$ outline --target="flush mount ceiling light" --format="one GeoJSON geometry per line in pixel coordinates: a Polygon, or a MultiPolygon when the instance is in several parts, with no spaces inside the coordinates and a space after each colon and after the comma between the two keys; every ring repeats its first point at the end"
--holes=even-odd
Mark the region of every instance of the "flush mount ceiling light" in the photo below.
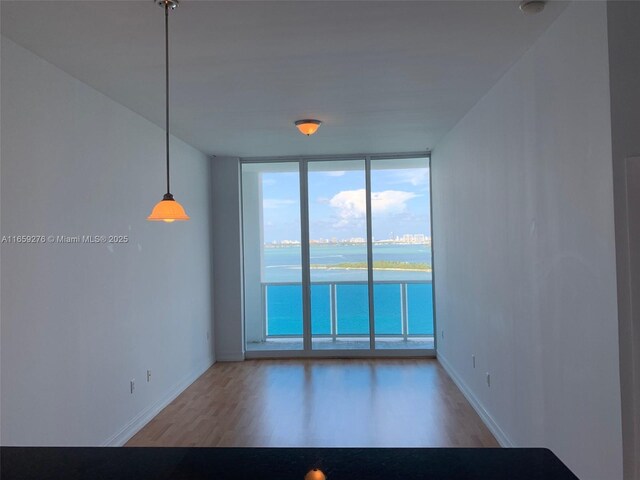
{"type": "Polygon", "coordinates": [[[526,0],[520,3],[519,7],[522,12],[526,14],[536,14],[541,12],[544,10],[546,2],[541,0],[526,0]]]}
{"type": "Polygon", "coordinates": [[[295,121],[295,125],[301,133],[307,136],[310,136],[315,133],[318,129],[322,122],[318,120],[312,119],[305,119],[301,120],[295,121]]]}
{"type": "Polygon", "coordinates": [[[163,221],[169,223],[176,221],[184,221],[190,219],[183,208],[174,198],[170,191],[169,150],[169,52],[168,29],[168,22],[169,10],[175,9],[179,4],[178,0],[160,0],[156,3],[165,9],[165,100],[166,102],[165,107],[166,129],[165,127],[166,168],[167,191],[160,202],[155,205],[151,213],[146,219],[150,221],[163,221]]]}

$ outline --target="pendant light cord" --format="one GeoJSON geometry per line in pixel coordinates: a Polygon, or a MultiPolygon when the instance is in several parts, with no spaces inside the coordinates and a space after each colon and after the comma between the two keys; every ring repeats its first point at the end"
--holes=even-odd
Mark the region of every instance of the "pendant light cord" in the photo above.
{"type": "Polygon", "coordinates": [[[169,146],[169,135],[170,137],[169,128],[169,42],[168,38],[169,34],[168,26],[169,8],[169,3],[165,1],[164,3],[165,15],[165,71],[166,93],[165,104],[166,110],[166,157],[167,179],[167,194],[170,195],[170,184],[169,165],[170,161],[169,146]]]}

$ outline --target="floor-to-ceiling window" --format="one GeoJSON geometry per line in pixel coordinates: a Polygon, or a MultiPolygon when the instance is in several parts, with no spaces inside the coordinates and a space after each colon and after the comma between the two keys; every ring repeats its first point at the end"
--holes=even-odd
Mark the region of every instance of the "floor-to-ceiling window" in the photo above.
{"type": "Polygon", "coordinates": [[[415,349],[433,348],[433,309],[429,166],[428,159],[420,158],[374,159],[370,161],[371,183],[371,208],[374,312],[375,347],[379,349],[392,349],[396,348],[415,349]]]}
{"type": "Polygon", "coordinates": [[[325,355],[335,350],[343,354],[388,354],[434,350],[434,338],[430,207],[429,156],[407,156],[398,155],[320,159],[307,158],[242,161],[242,187],[245,324],[246,351],[257,355],[283,352],[295,355],[325,355]]]}
{"type": "Polygon", "coordinates": [[[308,197],[309,213],[308,218],[311,300],[312,349],[370,349],[370,323],[369,319],[367,230],[365,210],[366,186],[365,159],[354,160],[314,161],[307,162],[308,180],[308,197]]]}
{"type": "Polygon", "coordinates": [[[255,163],[242,165],[243,252],[245,337],[247,350],[257,349],[276,350],[289,349],[302,351],[303,319],[302,273],[301,262],[300,181],[299,166],[297,162],[255,163]]]}

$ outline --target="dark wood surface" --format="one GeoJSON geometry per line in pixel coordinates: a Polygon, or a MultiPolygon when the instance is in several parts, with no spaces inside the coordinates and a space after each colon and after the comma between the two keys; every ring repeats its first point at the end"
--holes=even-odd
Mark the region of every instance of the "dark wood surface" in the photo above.
{"type": "Polygon", "coordinates": [[[309,469],[320,468],[325,472],[328,480],[418,480],[575,480],[576,478],[551,451],[546,449],[388,448],[189,448],[94,448],[68,447],[1,447],[0,452],[0,472],[2,480],[46,480],[50,479],[79,480],[193,480],[197,479],[234,480],[302,480],[309,469]]]}

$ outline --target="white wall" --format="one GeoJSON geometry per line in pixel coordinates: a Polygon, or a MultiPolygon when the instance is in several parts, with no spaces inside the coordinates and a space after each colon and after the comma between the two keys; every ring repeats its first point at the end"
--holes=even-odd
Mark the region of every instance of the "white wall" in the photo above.
{"type": "Polygon", "coordinates": [[[214,225],[212,236],[212,250],[215,288],[214,295],[214,305],[216,354],[216,361],[239,361],[244,359],[242,268],[242,251],[240,189],[240,166],[238,157],[219,157],[213,159],[211,164],[212,214],[214,225]]]}
{"type": "Polygon", "coordinates": [[[263,226],[263,201],[261,173],[244,169],[241,176],[242,192],[242,212],[243,260],[245,339],[247,343],[256,342],[261,342],[265,340],[262,283],[263,273],[263,253],[264,249],[263,226]]]}
{"type": "Polygon", "coordinates": [[[193,220],[169,225],[144,220],[164,192],[164,131],[9,40],[2,38],[1,199],[1,235],[129,235],[128,244],[86,244],[2,245],[1,366],[1,442],[5,445],[94,445],[122,443],[158,409],[213,363],[213,342],[206,337],[212,328],[209,238],[209,161],[202,153],[172,138],[172,190],[193,220]],[[135,377],[137,386],[133,395],[129,390],[129,380],[135,377]],[[152,370],[151,382],[146,384],[146,369],[152,370]]]}
{"type": "Polygon", "coordinates": [[[434,149],[432,159],[437,322],[439,335],[438,356],[486,418],[504,445],[550,447],[582,480],[622,479],[622,461],[611,142],[606,4],[599,2],[572,2],[533,46],[434,149]],[[491,387],[486,386],[486,372],[491,373],[491,387]],[[475,353],[477,368],[471,365],[475,353]]]}
{"type": "Polygon", "coordinates": [[[610,69],[612,137],[616,233],[618,300],[620,335],[620,352],[623,432],[625,465],[625,479],[640,480],[640,314],[640,262],[640,56],[637,49],[640,44],[640,31],[637,26],[640,21],[640,1],[617,1],[608,3],[607,9],[610,69]]]}

